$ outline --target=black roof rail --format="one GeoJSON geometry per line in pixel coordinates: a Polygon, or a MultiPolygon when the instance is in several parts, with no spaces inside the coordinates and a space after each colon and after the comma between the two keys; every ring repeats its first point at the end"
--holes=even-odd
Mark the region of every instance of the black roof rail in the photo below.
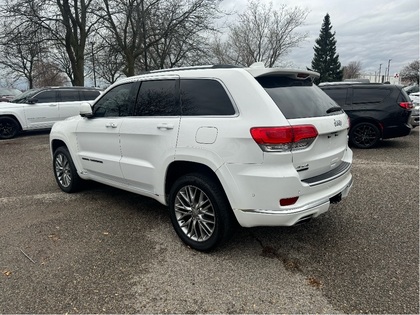
{"type": "Polygon", "coordinates": [[[151,73],[170,72],[177,71],[194,70],[211,69],[215,69],[234,68],[244,68],[240,66],[231,65],[227,64],[217,64],[215,65],[207,65],[193,66],[185,67],[171,68],[155,70],[152,70],[146,73],[151,73]]]}
{"type": "Polygon", "coordinates": [[[339,82],[323,82],[319,84],[319,87],[338,86],[358,85],[371,86],[380,86],[384,85],[383,83],[373,82],[370,83],[366,82],[355,82],[341,81],[339,82]]]}

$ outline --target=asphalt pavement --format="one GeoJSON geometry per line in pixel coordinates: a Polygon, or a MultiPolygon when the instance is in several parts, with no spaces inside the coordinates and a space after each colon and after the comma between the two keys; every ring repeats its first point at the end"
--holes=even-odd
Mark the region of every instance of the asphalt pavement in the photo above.
{"type": "Polygon", "coordinates": [[[354,185],[349,196],[317,219],[295,227],[277,227],[239,228],[230,243],[206,255],[183,246],[172,228],[166,208],[155,201],[141,196],[93,183],[81,192],[72,195],[61,192],[54,180],[48,144],[48,132],[24,134],[17,138],[0,142],[0,313],[281,313],[376,313],[419,314],[419,134],[417,128],[407,137],[384,141],[378,148],[367,150],[354,149],[354,185]]]}

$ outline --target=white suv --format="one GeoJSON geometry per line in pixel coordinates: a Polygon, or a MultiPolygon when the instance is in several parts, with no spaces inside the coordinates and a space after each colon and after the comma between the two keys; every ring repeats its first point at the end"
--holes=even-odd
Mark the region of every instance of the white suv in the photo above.
{"type": "Polygon", "coordinates": [[[0,102],[0,139],[9,139],[14,137],[21,131],[48,129],[57,121],[79,114],[81,102],[86,101],[93,100],[100,95],[100,90],[95,88],[81,87],[45,87],[47,88],[31,89],[7,102],[0,102]]]}
{"type": "Polygon", "coordinates": [[[169,207],[171,220],[177,234],[188,245],[197,250],[207,251],[229,238],[237,221],[243,227],[264,226],[289,226],[315,217],[328,210],[329,206],[347,196],[352,184],[351,166],[353,153],[348,147],[348,118],[341,108],[312,82],[317,73],[306,71],[282,70],[274,68],[241,68],[221,66],[198,67],[162,70],[121,80],[108,88],[92,107],[87,104],[82,108],[80,115],[55,124],[49,136],[55,179],[64,192],[73,192],[79,189],[83,181],[89,179],[156,199],[169,207]]]}

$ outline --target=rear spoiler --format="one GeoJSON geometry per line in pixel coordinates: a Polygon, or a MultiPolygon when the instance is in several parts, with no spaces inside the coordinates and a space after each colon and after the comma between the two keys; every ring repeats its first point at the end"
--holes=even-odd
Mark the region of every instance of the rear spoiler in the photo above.
{"type": "Polygon", "coordinates": [[[276,68],[265,68],[262,63],[257,63],[250,66],[249,68],[245,68],[245,70],[255,77],[268,76],[276,76],[278,75],[290,77],[296,79],[301,79],[303,80],[309,77],[313,80],[320,77],[320,74],[316,72],[307,70],[288,69],[276,68]]]}

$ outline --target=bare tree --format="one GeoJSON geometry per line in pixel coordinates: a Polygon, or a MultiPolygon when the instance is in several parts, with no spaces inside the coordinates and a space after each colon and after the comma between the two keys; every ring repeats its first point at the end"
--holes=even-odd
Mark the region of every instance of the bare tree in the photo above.
{"type": "Polygon", "coordinates": [[[39,63],[42,57],[48,49],[46,44],[43,40],[44,36],[43,30],[31,21],[26,21],[26,23],[21,23],[21,21],[14,16],[8,16],[6,8],[3,4],[1,8],[1,14],[3,19],[1,27],[0,44],[0,50],[1,54],[0,63],[6,71],[8,75],[13,77],[17,80],[19,77],[23,77],[27,79],[29,88],[32,88],[36,77],[35,68],[36,63],[39,63]]]}
{"type": "Polygon", "coordinates": [[[157,11],[155,20],[160,21],[157,25],[158,32],[152,32],[150,39],[150,46],[149,50],[150,66],[156,69],[163,68],[170,68],[187,64],[191,65],[201,63],[208,53],[208,33],[215,31],[212,26],[214,21],[218,16],[217,1],[195,0],[197,1],[169,1],[157,11]]]}
{"type": "Polygon", "coordinates": [[[92,13],[98,11],[99,0],[7,0],[3,8],[2,16],[19,21],[19,27],[30,31],[35,25],[35,29],[43,29],[43,41],[48,41],[51,46],[62,46],[65,50],[70,63],[71,71],[67,71],[73,85],[84,85],[84,63],[86,42],[89,35],[100,20],[92,13]]]}
{"type": "Polygon", "coordinates": [[[111,38],[103,38],[106,42],[116,50],[120,51],[125,61],[124,72],[125,76],[131,76],[138,72],[165,67],[170,67],[181,64],[195,53],[203,51],[202,46],[204,42],[203,32],[210,29],[212,20],[217,14],[217,6],[220,0],[136,0],[118,1],[104,0],[103,14],[108,32],[112,34],[111,38]]]}
{"type": "Polygon", "coordinates": [[[420,64],[419,60],[414,60],[409,64],[402,69],[400,73],[401,80],[404,81],[411,83],[415,83],[419,84],[419,78],[420,74],[419,69],[419,64],[420,64]]]}
{"type": "Polygon", "coordinates": [[[220,61],[247,66],[255,62],[264,62],[265,66],[272,67],[278,63],[291,49],[298,46],[301,42],[307,38],[307,34],[297,32],[296,29],[304,23],[308,13],[297,7],[290,9],[285,5],[281,5],[278,9],[274,8],[272,3],[267,5],[255,0],[250,0],[244,13],[240,14],[237,22],[230,27],[227,41],[229,44],[220,40],[220,37],[214,41],[212,51],[218,61],[220,61]]]}
{"type": "Polygon", "coordinates": [[[116,47],[107,45],[104,41],[103,43],[96,43],[90,60],[92,67],[92,73],[93,71],[93,64],[95,64],[95,70],[101,79],[109,84],[113,83],[123,76],[123,69],[125,64],[123,56],[120,52],[116,47]],[[95,57],[95,60],[91,59],[95,57]]]}
{"type": "Polygon", "coordinates": [[[350,61],[348,65],[343,67],[343,79],[352,79],[359,78],[361,73],[361,62],[359,61],[350,61]]]}
{"type": "Polygon", "coordinates": [[[63,86],[68,80],[64,73],[60,71],[59,67],[53,64],[41,62],[35,64],[34,69],[36,76],[33,83],[33,87],[38,88],[36,87],[55,86],[63,86]]]}

